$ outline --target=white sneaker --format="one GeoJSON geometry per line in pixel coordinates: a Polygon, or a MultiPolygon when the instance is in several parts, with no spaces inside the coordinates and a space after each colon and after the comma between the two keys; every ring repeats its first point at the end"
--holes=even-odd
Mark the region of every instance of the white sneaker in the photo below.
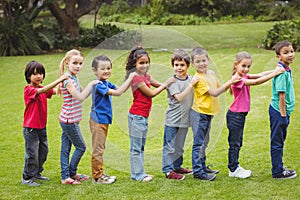
{"type": "Polygon", "coordinates": [[[92,183],[93,182],[95,184],[111,184],[115,182],[115,179],[113,179],[110,177],[104,174],[102,174],[102,176],[97,179],[93,179],[92,183]]]}
{"type": "Polygon", "coordinates": [[[115,176],[111,176],[107,174],[105,174],[103,175],[109,178],[107,179],[112,179],[116,180],[117,177],[115,176]]]}
{"type": "Polygon", "coordinates": [[[247,178],[251,176],[251,170],[246,170],[239,166],[238,167],[234,172],[229,171],[229,177],[245,178],[247,178]]]}
{"type": "Polygon", "coordinates": [[[243,168],[240,166],[238,166],[239,168],[247,173],[249,173],[251,176],[252,171],[251,173],[251,170],[247,170],[243,168]]]}
{"type": "Polygon", "coordinates": [[[142,180],[142,182],[148,182],[152,181],[153,177],[153,175],[146,175],[142,180]]]}

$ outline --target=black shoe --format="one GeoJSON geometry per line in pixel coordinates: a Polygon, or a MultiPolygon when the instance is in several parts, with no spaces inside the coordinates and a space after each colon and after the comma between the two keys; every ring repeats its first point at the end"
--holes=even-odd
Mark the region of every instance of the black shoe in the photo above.
{"type": "Polygon", "coordinates": [[[205,173],[207,173],[218,174],[219,172],[219,170],[213,170],[208,167],[210,166],[208,166],[203,169],[205,173]]]}
{"type": "Polygon", "coordinates": [[[193,176],[195,177],[193,178],[198,179],[210,181],[213,181],[216,177],[216,175],[214,174],[198,174],[193,176]]]}
{"type": "Polygon", "coordinates": [[[293,170],[284,170],[281,174],[274,176],[273,177],[273,178],[278,179],[288,179],[297,177],[297,175],[295,171],[293,170]]]}
{"type": "Polygon", "coordinates": [[[38,175],[34,177],[34,179],[46,181],[49,181],[50,179],[50,178],[40,175],[38,175]]]}

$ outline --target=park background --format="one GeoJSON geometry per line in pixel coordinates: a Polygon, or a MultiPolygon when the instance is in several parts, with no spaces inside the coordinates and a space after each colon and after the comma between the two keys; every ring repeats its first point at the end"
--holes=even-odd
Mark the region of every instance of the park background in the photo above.
{"type": "MultiPolygon", "coordinates": [[[[23,89],[26,84],[24,76],[24,70],[27,63],[32,60],[37,60],[45,65],[46,71],[45,85],[57,78],[59,63],[66,51],[62,50],[38,55],[14,56],[0,56],[0,66],[1,70],[0,81],[1,85],[0,130],[0,199],[89,199],[204,199],[300,199],[299,178],[288,180],[274,180],[271,176],[271,166],[269,150],[269,130],[268,107],[271,95],[271,80],[261,85],[251,87],[251,110],[248,114],[245,129],[244,141],[240,157],[240,162],[243,167],[253,171],[253,175],[248,179],[243,180],[228,177],[227,160],[227,132],[224,115],[232,100],[232,96],[228,92],[220,96],[222,111],[214,120],[212,134],[208,154],[208,163],[220,171],[215,181],[209,182],[194,180],[192,176],[187,176],[184,181],[167,180],[161,172],[161,151],[163,140],[163,131],[165,110],[167,106],[166,91],[153,99],[153,107],[150,117],[149,132],[145,152],[145,170],[156,177],[151,183],[131,182],[129,172],[129,142],[127,126],[127,114],[131,101],[131,94],[130,90],[120,97],[113,97],[114,119],[109,131],[104,159],[106,173],[117,176],[117,182],[111,185],[93,185],[90,180],[78,186],[60,185],[60,165],[59,160],[61,131],[58,121],[58,117],[63,99],[55,96],[48,101],[48,121],[47,128],[50,153],[44,167],[44,175],[52,179],[48,182],[43,182],[40,187],[34,188],[21,185],[22,172],[24,161],[24,140],[22,134],[22,126],[24,106],[23,97],[23,89]]],[[[253,56],[253,64],[249,73],[257,73],[274,68],[277,62],[274,51],[261,48],[262,41],[269,30],[278,23],[273,21],[263,22],[252,21],[236,23],[208,23],[197,25],[172,25],[167,26],[150,24],[131,24],[119,22],[111,23],[126,30],[135,30],[142,35],[142,44],[145,44],[151,58],[150,74],[159,81],[163,81],[173,74],[170,62],[172,53],[177,48],[185,48],[188,52],[194,45],[201,45],[207,49],[212,60],[210,68],[214,70],[223,83],[230,78],[235,54],[240,51],[247,51],[253,56]]],[[[111,57],[113,61],[113,71],[110,81],[119,85],[124,81],[125,69],[125,61],[130,49],[116,49],[112,50],[95,48],[100,43],[95,44],[94,48],[80,48],[85,57],[85,64],[78,77],[84,87],[94,76],[90,68],[91,60],[95,54],[103,53],[111,57]]],[[[299,120],[299,107],[297,103],[299,96],[299,71],[297,67],[300,63],[299,58],[300,54],[296,51],[296,58],[292,66],[295,87],[296,105],[288,131],[288,135],[284,152],[284,162],[286,166],[299,172],[299,120]]],[[[82,132],[87,143],[87,150],[80,163],[79,168],[79,173],[91,174],[91,138],[88,125],[91,97],[83,103],[84,118],[81,124],[82,132]]],[[[192,134],[190,130],[185,147],[184,166],[191,168],[191,152],[192,134]]],[[[91,28],[94,24],[94,15],[85,15],[79,19],[81,26],[91,28]]],[[[195,70],[191,66],[188,73],[193,74],[195,70]]]]}

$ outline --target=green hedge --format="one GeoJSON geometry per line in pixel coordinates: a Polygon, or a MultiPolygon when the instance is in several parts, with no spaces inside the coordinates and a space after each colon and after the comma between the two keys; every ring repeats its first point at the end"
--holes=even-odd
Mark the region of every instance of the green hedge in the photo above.
{"type": "Polygon", "coordinates": [[[287,22],[283,22],[275,24],[267,33],[263,40],[262,45],[263,48],[268,49],[274,49],[275,44],[280,41],[285,40],[287,40],[292,43],[295,50],[296,51],[300,51],[300,21],[291,21],[287,22]]]}

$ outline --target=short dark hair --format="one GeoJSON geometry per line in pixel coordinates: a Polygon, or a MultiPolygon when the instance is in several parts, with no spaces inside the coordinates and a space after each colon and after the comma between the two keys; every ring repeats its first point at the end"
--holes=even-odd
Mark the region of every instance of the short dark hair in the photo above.
{"type": "Polygon", "coordinates": [[[92,62],[92,68],[93,68],[97,69],[98,67],[99,62],[101,61],[105,62],[109,62],[112,68],[112,63],[111,61],[107,56],[103,55],[98,55],[100,56],[95,57],[92,62]]]}
{"type": "Polygon", "coordinates": [[[190,57],[188,53],[184,50],[182,49],[178,49],[180,50],[176,50],[172,56],[171,61],[172,67],[174,64],[175,59],[177,61],[185,61],[188,66],[190,65],[190,57]]]}
{"type": "Polygon", "coordinates": [[[45,70],[44,66],[40,63],[36,61],[33,61],[29,62],[26,66],[24,76],[25,74],[25,78],[28,84],[32,81],[30,81],[30,76],[36,72],[40,74],[43,74],[43,80],[45,77],[45,70]]]}
{"type": "Polygon", "coordinates": [[[197,55],[206,55],[204,56],[208,57],[208,53],[207,53],[206,49],[203,48],[203,47],[197,46],[199,47],[195,47],[192,51],[191,56],[193,63],[194,61],[194,57],[197,55]]]}
{"type": "Polygon", "coordinates": [[[278,42],[275,46],[275,51],[276,55],[280,55],[280,51],[283,47],[287,47],[293,45],[288,41],[282,41],[278,42]]]}

